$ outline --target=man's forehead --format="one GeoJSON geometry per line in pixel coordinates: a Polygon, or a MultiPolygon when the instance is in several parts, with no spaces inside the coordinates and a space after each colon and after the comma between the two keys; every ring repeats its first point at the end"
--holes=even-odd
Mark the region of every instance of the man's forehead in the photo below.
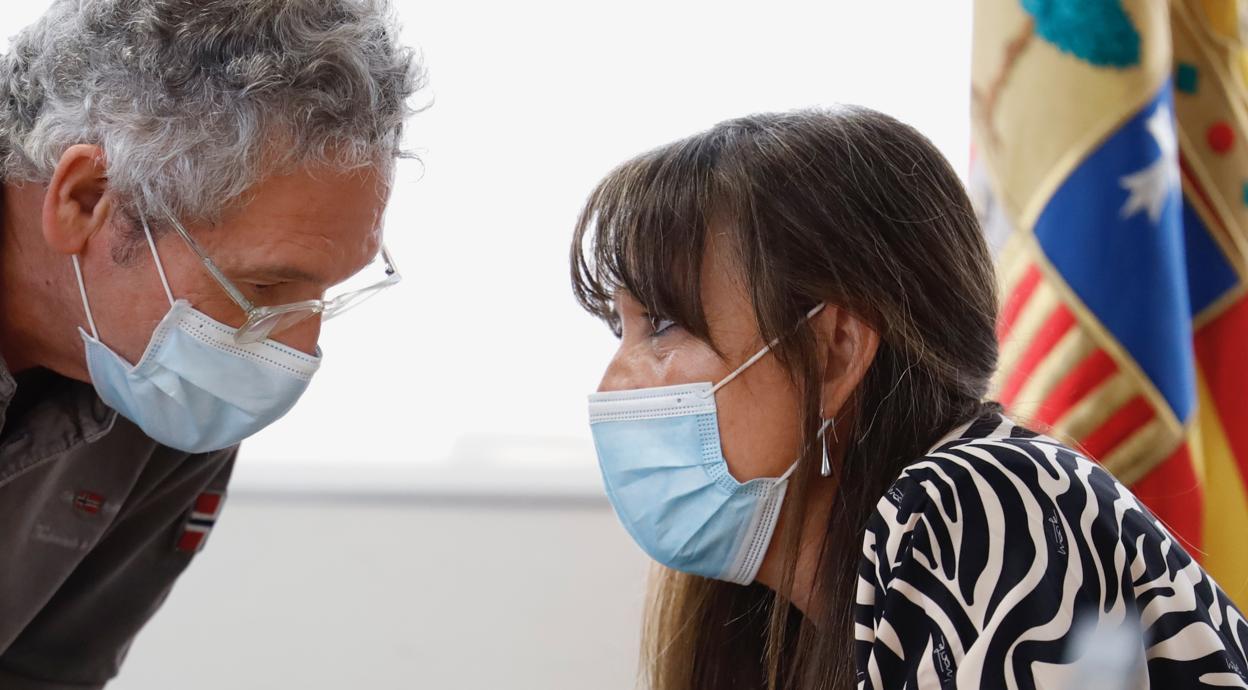
{"type": "Polygon", "coordinates": [[[241,222],[248,219],[277,221],[290,220],[315,224],[323,219],[330,222],[352,219],[376,219],[386,204],[389,194],[389,177],[377,168],[362,168],[347,170],[338,170],[321,166],[306,166],[281,174],[269,176],[250,189],[241,204],[228,212],[225,217],[236,216],[241,222]]]}
{"type": "Polygon", "coordinates": [[[269,282],[289,281],[331,285],[345,280],[376,259],[380,251],[382,231],[379,216],[367,219],[309,218],[298,216],[279,218],[270,216],[270,222],[249,222],[223,223],[197,233],[197,237],[210,257],[229,275],[259,279],[269,282]]]}
{"type": "Polygon", "coordinates": [[[377,173],[308,171],[271,177],[260,183],[247,194],[243,203],[223,213],[219,225],[244,230],[261,230],[268,228],[297,234],[318,235],[330,240],[341,238],[350,240],[352,236],[378,231],[388,198],[388,182],[377,173]]]}
{"type": "Polygon", "coordinates": [[[298,170],[263,180],[247,197],[245,202],[223,214],[213,226],[200,226],[194,234],[207,253],[229,274],[275,282],[292,281],[331,285],[345,280],[375,259],[380,249],[384,209],[387,199],[387,180],[376,170],[337,171],[320,168],[298,170]]]}
{"type": "Polygon", "coordinates": [[[275,232],[238,246],[223,257],[223,269],[263,276],[276,281],[298,281],[335,283],[344,280],[376,259],[380,250],[380,230],[376,229],[365,233],[288,233],[275,232]]]}

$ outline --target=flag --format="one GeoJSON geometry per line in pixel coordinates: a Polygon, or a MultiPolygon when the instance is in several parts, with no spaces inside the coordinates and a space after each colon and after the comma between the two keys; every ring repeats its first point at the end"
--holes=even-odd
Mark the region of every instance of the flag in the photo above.
{"type": "Polygon", "coordinates": [[[1126,482],[1236,601],[1248,604],[1248,261],[1248,55],[1243,48],[1239,0],[976,0],[972,70],[973,196],[997,258],[1002,301],[998,330],[1002,360],[992,391],[1013,415],[1078,446],[1126,482]]]}

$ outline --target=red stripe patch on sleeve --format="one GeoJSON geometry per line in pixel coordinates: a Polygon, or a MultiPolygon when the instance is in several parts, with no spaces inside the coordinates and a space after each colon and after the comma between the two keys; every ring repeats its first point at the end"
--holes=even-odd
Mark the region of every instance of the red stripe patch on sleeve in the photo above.
{"type": "Polygon", "coordinates": [[[193,512],[209,518],[215,518],[219,512],[222,502],[223,496],[222,492],[209,491],[200,494],[195,501],[193,512]]]}
{"type": "Polygon", "coordinates": [[[196,526],[188,526],[182,533],[179,538],[176,546],[177,550],[187,553],[196,553],[202,549],[208,533],[208,529],[203,529],[196,526]]]}
{"type": "Polygon", "coordinates": [[[197,496],[184,523],[175,545],[177,550],[188,553],[195,553],[203,549],[208,535],[213,528],[223,505],[224,497],[224,491],[205,491],[197,496]]]}

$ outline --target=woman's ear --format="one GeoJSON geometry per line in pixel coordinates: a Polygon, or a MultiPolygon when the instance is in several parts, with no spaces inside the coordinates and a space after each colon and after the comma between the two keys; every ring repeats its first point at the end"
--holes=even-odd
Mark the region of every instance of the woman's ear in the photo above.
{"type": "Polygon", "coordinates": [[[69,147],[61,157],[46,190],[42,211],[42,231],[45,241],[53,250],[66,255],[82,254],[91,236],[107,226],[112,210],[112,196],[109,192],[106,164],[102,150],[96,146],[79,144],[69,147]]]}
{"type": "Polygon", "coordinates": [[[837,417],[849,398],[862,380],[874,359],[879,343],[879,334],[859,317],[843,309],[829,304],[813,318],[812,323],[816,330],[823,350],[824,360],[823,390],[822,394],[823,414],[825,418],[837,417]]]}

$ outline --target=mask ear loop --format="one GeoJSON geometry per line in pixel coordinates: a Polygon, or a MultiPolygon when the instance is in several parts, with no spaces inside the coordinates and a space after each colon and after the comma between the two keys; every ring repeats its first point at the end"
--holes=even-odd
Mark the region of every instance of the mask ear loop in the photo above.
{"type": "MultiPolygon", "coordinates": [[[[781,338],[777,337],[773,339],[736,369],[712,387],[707,395],[712,395],[732,381],[747,369],[761,359],[773,349],[778,343],[781,338]]],[[[809,311],[802,321],[807,321],[819,313],[826,305],[826,303],[821,302],[809,311]]]]}
{"type": "Polygon", "coordinates": [[[749,358],[740,366],[711,388],[709,393],[713,394],[736,378],[748,368],[754,364],[770,352],[771,348],[777,344],[779,339],[775,338],[762,349],[749,358]]]}
{"type": "Polygon", "coordinates": [[[799,460],[793,462],[785,472],[778,478],[776,480],[777,483],[785,481],[789,479],[796,469],[800,463],[800,457],[799,460]]]}
{"type": "MultiPolygon", "coordinates": [[[[779,342],[780,338],[776,337],[727,376],[713,386],[705,395],[707,397],[711,396],[736,378],[747,369],[765,356],[779,342]]],[[[826,307],[826,302],[821,302],[805,314],[803,322],[808,321],[822,311],[826,307]]],[[[823,446],[823,476],[830,476],[830,466],[825,442],[823,446]]],[[[784,473],[778,478],[777,482],[787,480],[797,468],[799,461],[794,461],[784,473]]],[[[830,419],[824,422],[819,431],[819,438],[822,439],[824,430],[835,421],[830,419]]],[[[835,429],[832,430],[835,438],[835,429]]]]}
{"type": "Polygon", "coordinates": [[[91,330],[93,339],[99,340],[98,333],[85,288],[85,284],[80,266],[78,255],[74,254],[71,258],[74,269],[77,279],[81,297],[89,326],[91,330]]]}
{"type": "MultiPolygon", "coordinates": [[[[152,233],[144,216],[140,214],[140,220],[144,230],[146,239],[154,260],[161,282],[170,305],[174,305],[175,301],[154,241],[152,233]]],[[[85,288],[85,284],[78,255],[74,254],[71,258],[88,323],[93,338],[99,339],[98,332],[85,288]]]]}
{"type": "Polygon", "coordinates": [[[144,230],[147,242],[153,257],[164,290],[171,307],[176,304],[160,258],[149,226],[144,215],[140,213],[140,220],[144,230]]]}

